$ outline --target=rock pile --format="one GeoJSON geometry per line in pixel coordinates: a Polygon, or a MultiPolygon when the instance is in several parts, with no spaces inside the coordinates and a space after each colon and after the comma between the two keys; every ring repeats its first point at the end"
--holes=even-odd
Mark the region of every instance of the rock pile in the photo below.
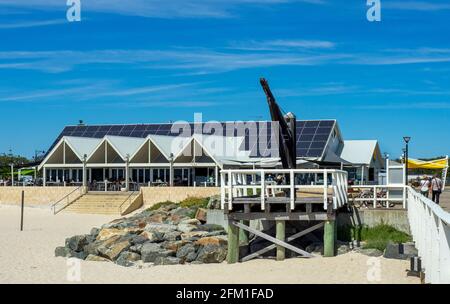
{"type": "Polygon", "coordinates": [[[182,208],[175,204],[167,204],[156,210],[147,210],[130,217],[118,219],[104,225],[100,228],[93,228],[89,234],[74,236],[66,239],[65,246],[55,248],[55,256],[73,257],[89,261],[111,261],[119,265],[127,267],[132,266],[141,266],[146,263],[151,263],[155,265],[169,265],[191,263],[220,263],[225,260],[227,252],[227,239],[226,232],[222,226],[206,224],[206,209],[182,208]]]}

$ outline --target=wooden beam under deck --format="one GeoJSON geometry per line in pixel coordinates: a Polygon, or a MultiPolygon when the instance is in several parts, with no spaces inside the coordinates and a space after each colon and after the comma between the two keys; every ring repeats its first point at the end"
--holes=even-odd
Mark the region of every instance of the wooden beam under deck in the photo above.
{"type": "Polygon", "coordinates": [[[234,212],[230,213],[226,213],[227,219],[239,221],[244,220],[278,220],[301,221],[318,221],[335,220],[335,214],[328,214],[325,212],[316,212],[312,213],[300,212],[269,212],[271,213],[263,212],[252,212],[248,213],[240,212],[234,212]]]}
{"type": "MultiPolygon", "coordinates": [[[[233,198],[233,204],[259,204],[261,203],[261,199],[258,195],[258,197],[239,197],[233,198]]],[[[323,204],[323,197],[305,197],[301,198],[296,198],[295,200],[295,204],[323,204]]],[[[288,197],[269,197],[264,201],[268,204],[289,204],[290,202],[290,198],[288,197]]]]}

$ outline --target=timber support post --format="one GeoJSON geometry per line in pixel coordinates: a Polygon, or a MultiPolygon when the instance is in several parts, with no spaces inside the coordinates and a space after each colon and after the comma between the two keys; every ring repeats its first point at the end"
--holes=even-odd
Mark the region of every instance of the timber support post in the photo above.
{"type": "Polygon", "coordinates": [[[329,219],[325,221],[324,232],[324,257],[333,257],[335,256],[336,234],[336,223],[335,219],[329,219]]]}
{"type": "MultiPolygon", "coordinates": [[[[281,240],[279,241],[285,242],[285,232],[286,222],[283,220],[276,220],[276,239],[281,240]]],[[[278,245],[277,244],[276,251],[276,260],[279,261],[283,261],[285,258],[285,247],[278,245]]]]}
{"type": "MultiPolygon", "coordinates": [[[[243,229],[240,229],[239,236],[239,243],[245,245],[247,245],[249,242],[249,232],[243,229]]],[[[248,220],[242,220],[241,222],[243,225],[250,226],[250,221],[248,220]]]]}
{"type": "Polygon", "coordinates": [[[239,230],[240,230],[232,221],[228,221],[228,241],[227,260],[228,264],[233,264],[238,262],[239,260],[239,234],[240,234],[239,230]]]}

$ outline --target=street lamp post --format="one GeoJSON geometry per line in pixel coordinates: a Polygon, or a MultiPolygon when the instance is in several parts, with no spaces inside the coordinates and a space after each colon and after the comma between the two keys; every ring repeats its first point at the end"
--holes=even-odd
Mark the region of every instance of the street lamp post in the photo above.
{"type": "Polygon", "coordinates": [[[169,159],[170,166],[169,171],[170,175],[169,176],[169,186],[172,187],[174,186],[174,168],[173,170],[174,157],[173,153],[171,153],[169,159]]]}
{"type": "Polygon", "coordinates": [[[10,163],[11,175],[11,186],[14,186],[14,164],[12,163],[10,163]]]}
{"type": "Polygon", "coordinates": [[[404,139],[406,145],[405,150],[405,168],[406,174],[405,172],[406,181],[406,185],[408,185],[409,177],[408,179],[408,174],[409,156],[409,143],[412,137],[406,136],[402,139],[404,139]]]}

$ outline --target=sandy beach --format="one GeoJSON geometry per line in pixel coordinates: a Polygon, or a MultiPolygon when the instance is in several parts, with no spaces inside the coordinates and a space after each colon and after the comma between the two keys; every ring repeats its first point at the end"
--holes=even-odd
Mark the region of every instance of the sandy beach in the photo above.
{"type": "MultiPolygon", "coordinates": [[[[356,253],[350,253],[333,258],[291,259],[281,262],[265,259],[231,265],[225,264],[161,266],[147,267],[143,269],[122,267],[112,263],[80,261],[80,283],[219,283],[311,283],[315,284],[336,283],[368,283],[419,284],[419,279],[406,276],[406,270],[409,266],[408,261],[390,260],[379,258],[375,259],[356,253]]],[[[20,210],[17,206],[0,205],[0,283],[74,283],[72,273],[77,267],[65,258],[54,258],[54,247],[63,245],[66,237],[89,232],[92,227],[99,226],[113,219],[109,216],[87,215],[64,213],[55,216],[48,208],[25,208],[24,232],[19,232],[20,210]]]]}

